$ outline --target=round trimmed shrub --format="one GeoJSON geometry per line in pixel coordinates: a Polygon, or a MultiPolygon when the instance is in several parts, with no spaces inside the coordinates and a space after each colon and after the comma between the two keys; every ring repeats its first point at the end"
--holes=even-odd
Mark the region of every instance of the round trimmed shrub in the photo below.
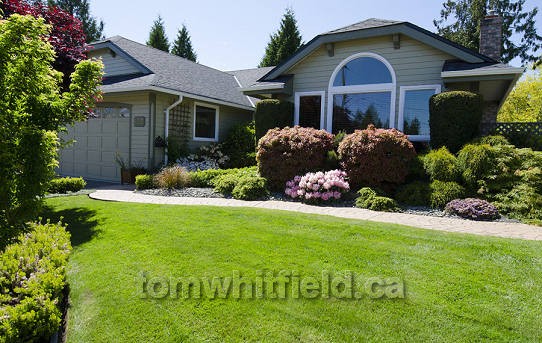
{"type": "Polygon", "coordinates": [[[465,190],[462,186],[455,182],[450,182],[435,180],[430,185],[431,192],[430,195],[430,203],[431,207],[436,208],[442,208],[449,202],[454,199],[463,198],[465,194],[465,190]]]}
{"type": "Polygon", "coordinates": [[[446,149],[446,147],[443,147],[437,150],[433,150],[423,157],[424,167],[425,171],[429,174],[431,180],[450,181],[456,181],[459,177],[459,171],[457,163],[457,158],[446,149]]]}
{"type": "Polygon", "coordinates": [[[380,187],[390,185],[397,185],[403,183],[409,171],[409,164],[415,158],[416,153],[412,143],[408,141],[407,136],[395,129],[377,129],[372,124],[365,130],[357,130],[343,139],[339,145],[338,150],[342,168],[346,171],[352,188],[356,188],[364,185],[380,187]]]}
{"type": "Polygon", "coordinates": [[[70,192],[78,192],[86,186],[86,181],[81,177],[65,177],[61,178],[56,178],[51,180],[48,187],[48,192],[52,194],[56,193],[58,194],[62,194],[70,192]]]}
{"type": "Polygon", "coordinates": [[[368,187],[364,187],[358,191],[358,197],[356,200],[356,207],[361,208],[377,211],[394,212],[398,210],[398,207],[396,203],[393,199],[386,197],[377,195],[377,192],[372,189],[368,187]]]}
{"type": "Polygon", "coordinates": [[[214,191],[223,194],[231,194],[232,192],[239,180],[239,176],[235,174],[226,174],[224,175],[218,176],[217,178],[212,181],[212,183],[214,186],[214,191]]]}
{"type": "Polygon", "coordinates": [[[489,136],[485,136],[479,139],[477,142],[481,144],[489,144],[490,146],[509,145],[510,145],[510,143],[504,136],[498,135],[493,135],[489,136]]]}
{"type": "Polygon", "coordinates": [[[484,200],[473,198],[468,198],[464,199],[456,199],[451,201],[447,204],[445,208],[445,212],[450,214],[454,214],[464,218],[475,220],[491,220],[498,219],[500,216],[498,211],[496,207],[490,203],[484,200]]]}
{"type": "Polygon", "coordinates": [[[227,168],[239,168],[256,165],[256,160],[255,155],[256,147],[255,128],[253,120],[252,122],[238,125],[233,127],[229,130],[228,135],[222,143],[222,152],[229,157],[229,160],[225,162],[227,168]]]}
{"type": "Polygon", "coordinates": [[[402,186],[396,191],[395,199],[400,203],[413,206],[428,206],[430,203],[430,197],[431,189],[429,183],[421,181],[416,181],[402,186]]]}
{"type": "Polygon", "coordinates": [[[265,178],[257,176],[246,176],[240,178],[231,193],[232,193],[233,198],[241,200],[256,200],[268,195],[267,185],[267,181],[265,178]]]}
{"type": "Polygon", "coordinates": [[[429,120],[431,135],[431,147],[436,148],[446,146],[453,153],[459,151],[463,145],[470,141],[478,135],[479,127],[482,117],[483,101],[481,96],[474,93],[462,91],[451,91],[433,95],[430,100],[430,116],[429,120]]]}
{"type": "Polygon", "coordinates": [[[316,171],[324,169],[326,162],[327,152],[333,149],[333,135],[323,130],[319,130],[312,128],[305,128],[297,126],[280,129],[276,128],[268,131],[259,141],[257,154],[258,168],[261,176],[265,177],[268,181],[270,188],[277,190],[282,190],[286,182],[297,175],[303,175],[310,171],[316,171]]]}
{"type": "Polygon", "coordinates": [[[136,189],[139,190],[143,190],[150,189],[154,188],[154,179],[153,175],[143,174],[141,174],[136,176],[135,181],[136,189]]]}

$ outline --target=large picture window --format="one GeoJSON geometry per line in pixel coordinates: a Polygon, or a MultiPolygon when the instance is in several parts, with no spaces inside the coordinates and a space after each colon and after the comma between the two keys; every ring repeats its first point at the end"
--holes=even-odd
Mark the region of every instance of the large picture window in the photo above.
{"type": "Polygon", "coordinates": [[[422,86],[403,86],[400,90],[400,103],[398,129],[402,131],[409,136],[409,139],[413,141],[430,141],[429,116],[429,102],[431,96],[441,91],[441,85],[424,85],[422,86]]]}
{"type": "Polygon", "coordinates": [[[323,117],[324,113],[323,100],[325,93],[324,91],[316,91],[314,92],[299,92],[295,94],[295,109],[294,124],[304,127],[310,127],[318,129],[321,129],[323,124],[323,117]]]}
{"type": "Polygon", "coordinates": [[[396,83],[395,74],[390,64],[382,57],[373,53],[358,53],[344,60],[335,70],[332,75],[329,86],[327,130],[333,133],[341,131],[352,132],[357,129],[364,129],[370,124],[384,128],[394,127],[395,113],[395,93],[396,83]]]}
{"type": "Polygon", "coordinates": [[[217,106],[209,105],[205,104],[195,103],[194,118],[194,140],[205,141],[218,141],[218,117],[219,115],[217,106]]]}

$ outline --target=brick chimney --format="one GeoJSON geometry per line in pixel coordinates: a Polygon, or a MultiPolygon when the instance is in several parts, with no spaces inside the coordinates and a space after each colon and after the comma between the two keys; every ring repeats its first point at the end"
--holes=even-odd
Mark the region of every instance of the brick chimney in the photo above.
{"type": "Polygon", "coordinates": [[[501,59],[502,45],[502,32],[503,18],[499,15],[492,9],[482,20],[480,26],[480,37],[479,52],[498,61],[501,59]]]}

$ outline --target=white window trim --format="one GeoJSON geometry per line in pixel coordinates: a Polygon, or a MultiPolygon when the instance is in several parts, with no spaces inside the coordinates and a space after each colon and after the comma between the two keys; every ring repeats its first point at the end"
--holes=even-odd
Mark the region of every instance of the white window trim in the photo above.
{"type": "MultiPolygon", "coordinates": [[[[434,85],[427,85],[405,86],[401,86],[400,89],[399,112],[398,117],[398,130],[402,132],[404,128],[404,109],[406,92],[414,90],[434,90],[436,95],[441,92],[441,85],[436,84],[434,85]]],[[[408,135],[409,140],[414,141],[422,141],[420,142],[430,141],[430,135],[408,135]]]]}
{"type": "Polygon", "coordinates": [[[194,102],[193,123],[193,140],[195,141],[214,142],[218,142],[219,136],[219,106],[213,105],[208,103],[198,102],[194,102]],[[197,137],[196,134],[196,117],[197,119],[196,110],[197,106],[215,109],[216,113],[215,118],[215,133],[214,138],[201,137],[197,137]]]}
{"type": "Polygon", "coordinates": [[[306,96],[321,96],[320,123],[320,129],[324,129],[325,104],[324,106],[325,98],[325,91],[307,91],[305,92],[295,92],[295,99],[294,104],[295,108],[294,115],[294,125],[299,125],[300,98],[306,96]]]}
{"type": "Polygon", "coordinates": [[[352,94],[378,92],[391,92],[390,105],[390,114],[389,116],[390,128],[395,128],[396,96],[396,77],[395,72],[391,64],[383,57],[375,53],[369,52],[363,52],[352,55],[345,59],[337,66],[333,72],[328,85],[328,97],[326,123],[326,130],[332,133],[333,115],[333,96],[337,94],[352,94]],[[346,86],[333,86],[335,78],[339,72],[348,62],[361,57],[368,57],[376,59],[383,63],[388,69],[392,77],[392,83],[346,86]]]}

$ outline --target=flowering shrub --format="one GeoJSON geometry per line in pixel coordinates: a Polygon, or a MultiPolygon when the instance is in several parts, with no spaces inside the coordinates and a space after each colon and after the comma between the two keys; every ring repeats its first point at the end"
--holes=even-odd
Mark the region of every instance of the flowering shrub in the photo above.
{"type": "Polygon", "coordinates": [[[341,165],[348,175],[350,183],[352,187],[359,187],[365,185],[375,186],[379,187],[391,184],[400,184],[404,182],[409,170],[409,164],[416,155],[413,145],[408,141],[407,136],[395,129],[377,129],[372,124],[365,130],[357,130],[353,133],[345,137],[341,142],[338,149],[341,165]]]}
{"type": "Polygon", "coordinates": [[[490,203],[484,200],[473,198],[468,198],[464,199],[456,199],[451,201],[446,205],[445,210],[448,213],[457,215],[464,218],[475,220],[493,220],[499,218],[500,216],[496,207],[490,203]]]}
{"type": "Polygon", "coordinates": [[[285,194],[294,199],[298,198],[302,200],[313,201],[327,201],[335,199],[340,199],[342,194],[348,192],[350,189],[349,184],[346,180],[346,172],[339,170],[332,170],[332,171],[312,173],[308,173],[303,176],[295,176],[293,180],[286,182],[285,194]]]}
{"type": "Polygon", "coordinates": [[[222,152],[220,144],[210,144],[212,145],[201,146],[198,153],[189,155],[185,157],[177,159],[176,164],[179,166],[184,168],[189,171],[205,170],[214,169],[218,169],[222,167],[226,164],[229,159],[229,157],[222,152]]]}
{"type": "Polygon", "coordinates": [[[320,170],[324,168],[327,152],[333,149],[333,135],[323,130],[317,130],[313,128],[305,128],[297,126],[292,128],[288,127],[281,129],[277,128],[269,130],[259,141],[257,155],[258,166],[260,174],[268,180],[269,186],[275,189],[280,189],[284,186],[285,182],[291,179],[296,175],[304,174],[312,170],[320,170]]]}

